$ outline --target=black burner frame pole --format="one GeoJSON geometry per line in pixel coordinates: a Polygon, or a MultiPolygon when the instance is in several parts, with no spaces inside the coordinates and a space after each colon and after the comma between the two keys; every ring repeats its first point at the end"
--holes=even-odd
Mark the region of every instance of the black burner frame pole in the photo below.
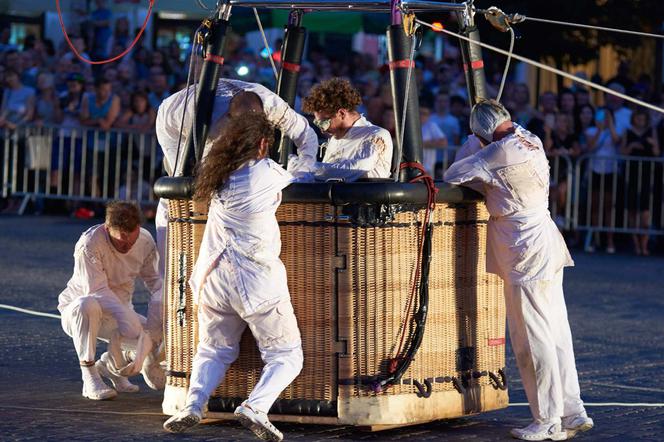
{"type": "MultiPolygon", "coordinates": [[[[486,82],[481,49],[481,45],[463,40],[459,40],[461,51],[465,76],[470,104],[471,107],[480,100],[488,98],[486,87],[486,82]]],[[[466,2],[466,11],[457,14],[460,33],[475,42],[480,42],[480,38],[479,31],[474,20],[474,10],[473,1],[466,2]]]]}
{"type": "MultiPolygon", "coordinates": [[[[294,108],[300,69],[303,55],[306,37],[306,28],[301,26],[303,11],[298,8],[290,12],[288,25],[286,26],[281,53],[281,62],[276,89],[276,93],[289,104],[290,108],[294,108]]],[[[270,157],[274,160],[280,163],[283,167],[287,166],[288,159],[293,149],[293,144],[292,140],[283,134],[276,137],[276,141],[270,152],[270,157]]]]}
{"type": "Polygon", "coordinates": [[[400,182],[407,182],[419,174],[416,169],[406,168],[400,171],[399,168],[401,163],[422,162],[422,135],[419,111],[418,89],[414,61],[410,59],[415,37],[408,37],[403,29],[401,12],[398,8],[399,0],[393,0],[391,11],[391,24],[387,29],[387,40],[389,68],[396,127],[396,135],[397,141],[394,145],[392,167],[393,173],[398,174],[400,182]],[[410,74],[410,83],[408,89],[408,99],[405,107],[404,102],[409,72],[410,74]],[[403,137],[401,137],[401,124],[404,111],[406,115],[403,137]],[[399,139],[403,139],[403,145],[398,147],[399,139]]]}
{"type": "Polygon", "coordinates": [[[180,173],[176,172],[178,176],[192,176],[195,165],[201,160],[207,134],[211,124],[211,119],[221,67],[224,62],[223,54],[231,11],[231,5],[225,2],[219,5],[214,17],[203,22],[203,26],[209,29],[204,38],[203,49],[203,63],[196,95],[197,104],[195,111],[194,126],[187,137],[185,148],[185,158],[180,173]]]}

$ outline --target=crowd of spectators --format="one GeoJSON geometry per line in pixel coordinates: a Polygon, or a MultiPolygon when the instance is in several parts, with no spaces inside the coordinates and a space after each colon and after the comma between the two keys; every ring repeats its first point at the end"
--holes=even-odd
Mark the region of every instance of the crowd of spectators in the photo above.
{"type": "MultiPolygon", "coordinates": [[[[151,48],[141,39],[128,55],[112,63],[92,66],[80,60],[65,43],[56,48],[51,41],[28,36],[20,47],[9,44],[7,32],[0,35],[0,77],[5,80],[1,90],[0,129],[12,129],[20,124],[57,125],[61,128],[129,129],[153,134],[156,112],[163,99],[186,85],[190,56],[175,40],[163,47],[151,48]]],[[[554,92],[542,91],[533,106],[529,86],[508,79],[501,99],[517,123],[539,135],[549,157],[564,156],[574,161],[584,154],[660,157],[664,140],[664,120],[662,114],[627,105],[623,99],[611,95],[599,96],[577,85],[554,92]]],[[[425,150],[425,164],[438,179],[442,174],[441,152],[446,148],[462,145],[469,132],[468,119],[470,108],[459,51],[451,50],[438,62],[428,56],[418,55],[414,72],[419,88],[425,150]]],[[[395,134],[395,123],[388,69],[372,56],[349,51],[343,56],[330,55],[322,48],[311,45],[301,67],[295,107],[300,112],[302,100],[313,84],[334,77],[347,77],[360,91],[364,99],[360,110],[368,119],[395,134]]],[[[662,191],[652,186],[649,175],[662,173],[661,168],[652,171],[633,164],[626,168],[617,163],[595,161],[585,172],[593,183],[591,196],[596,206],[602,198],[611,198],[611,194],[597,189],[611,187],[618,176],[630,175],[623,197],[629,199],[629,222],[644,226],[653,218],[647,203],[654,194],[657,210],[661,205],[662,191]]],[[[133,40],[127,19],[120,17],[114,20],[102,1],[97,1],[97,8],[79,32],[72,30],[71,41],[84,58],[104,59],[121,53],[133,40]]],[[[228,44],[222,76],[258,82],[272,88],[275,82],[271,67],[264,54],[250,49],[242,37],[233,35],[228,44]]],[[[629,65],[623,61],[616,77],[602,81],[614,90],[664,107],[664,94],[654,97],[654,84],[646,74],[634,80],[628,75],[629,65]]],[[[556,182],[550,194],[562,216],[568,194],[567,161],[555,165],[556,182]]],[[[503,68],[497,64],[493,73],[489,65],[487,72],[488,95],[496,96],[503,68]]],[[[637,253],[648,253],[647,239],[635,238],[634,246],[637,253]]],[[[611,234],[606,237],[607,251],[615,251],[611,234]]],[[[594,221],[602,215],[599,210],[593,210],[594,221]]],[[[278,49],[272,56],[278,64],[280,56],[278,49]]],[[[589,252],[595,244],[591,241],[586,244],[589,252]]],[[[603,209],[611,210],[608,199],[603,209]]]]}

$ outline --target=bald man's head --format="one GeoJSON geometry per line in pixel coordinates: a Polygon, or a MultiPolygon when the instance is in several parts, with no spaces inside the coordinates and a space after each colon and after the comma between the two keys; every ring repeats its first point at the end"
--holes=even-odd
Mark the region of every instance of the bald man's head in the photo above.
{"type": "Polygon", "coordinates": [[[245,91],[240,91],[234,95],[229,104],[229,108],[227,113],[213,123],[208,133],[208,142],[218,137],[229,120],[229,119],[238,117],[245,113],[263,113],[263,104],[259,95],[253,92],[245,91]]]}
{"type": "Polygon", "coordinates": [[[247,112],[263,112],[263,104],[259,95],[253,92],[245,91],[241,91],[233,96],[230,103],[228,114],[228,116],[232,118],[247,112]]]}

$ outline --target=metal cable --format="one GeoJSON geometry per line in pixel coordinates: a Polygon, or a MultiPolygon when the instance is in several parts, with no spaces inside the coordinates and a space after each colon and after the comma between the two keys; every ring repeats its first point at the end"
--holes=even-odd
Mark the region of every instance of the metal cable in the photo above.
{"type": "Polygon", "coordinates": [[[509,29],[510,37],[509,55],[507,57],[506,63],[500,85],[499,90],[497,94],[496,100],[500,102],[503,91],[508,73],[510,62],[512,57],[515,39],[515,34],[513,29],[510,25],[509,29]]]}
{"type": "MultiPolygon", "coordinates": [[[[398,150],[399,150],[397,159],[401,164],[401,159],[403,152],[403,143],[405,126],[408,104],[409,92],[412,73],[414,55],[416,44],[416,36],[414,32],[411,38],[411,49],[409,57],[409,64],[406,82],[406,87],[404,95],[404,103],[402,108],[402,112],[398,144],[398,150]]],[[[399,181],[399,169],[397,166],[395,181],[399,181]]]]}
{"type": "MultiPolygon", "coordinates": [[[[621,98],[625,100],[638,105],[664,114],[664,108],[659,107],[643,101],[615,91],[598,84],[573,75],[563,71],[533,60],[513,53],[511,57],[518,60],[569,79],[592,88],[621,98]]],[[[436,26],[435,30],[446,34],[478,45],[482,47],[504,55],[509,55],[508,52],[494,46],[484,43],[478,41],[474,41],[462,35],[437,27],[436,26]]],[[[432,24],[416,19],[416,22],[429,28],[434,29],[432,24]]]]}
{"type": "Polygon", "coordinates": [[[524,16],[526,21],[530,21],[553,24],[576,27],[621,33],[641,36],[648,37],[659,38],[664,39],[664,34],[656,34],[637,31],[626,30],[622,29],[599,26],[590,25],[568,22],[537,18],[528,16],[524,16]]]}
{"type": "Polygon", "coordinates": [[[209,11],[213,11],[201,0],[196,0],[199,6],[203,9],[209,11]]]}
{"type": "Polygon", "coordinates": [[[193,42],[190,56],[188,73],[185,92],[185,101],[180,126],[180,132],[178,138],[178,142],[175,161],[172,171],[172,175],[175,176],[178,170],[178,166],[181,150],[181,145],[185,116],[190,92],[189,90],[191,85],[192,71],[194,68],[194,57],[196,57],[196,47],[197,49],[196,37],[201,28],[200,25],[194,33],[192,41],[193,42]]]}
{"type": "Polygon", "coordinates": [[[278,81],[278,72],[272,56],[272,52],[270,48],[258,13],[256,8],[252,8],[263,40],[266,49],[268,53],[268,57],[270,61],[275,78],[276,81],[278,81]]]}

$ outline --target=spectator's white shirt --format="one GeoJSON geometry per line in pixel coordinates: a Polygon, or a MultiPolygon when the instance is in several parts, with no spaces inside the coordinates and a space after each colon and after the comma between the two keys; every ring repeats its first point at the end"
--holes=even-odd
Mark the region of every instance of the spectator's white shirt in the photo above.
{"type": "Polygon", "coordinates": [[[241,298],[246,313],[254,312],[264,303],[280,298],[289,296],[286,280],[286,270],[279,257],[281,250],[280,232],[276,216],[276,211],[281,201],[281,191],[293,181],[293,176],[272,160],[264,159],[259,161],[251,161],[231,174],[228,180],[211,202],[207,223],[196,264],[189,282],[197,302],[209,305],[216,305],[198,297],[209,292],[202,289],[205,282],[223,254],[233,263],[233,269],[230,275],[234,286],[228,289],[237,291],[241,298]]]}
{"type": "MultiPolygon", "coordinates": [[[[596,141],[596,148],[594,151],[594,157],[613,157],[618,154],[618,150],[612,139],[610,130],[605,127],[599,135],[596,141]]],[[[594,173],[603,174],[615,173],[617,170],[617,162],[614,160],[599,160],[595,158],[590,159],[591,165],[591,169],[594,173]]],[[[588,127],[585,132],[587,139],[594,137],[598,130],[598,127],[588,127]]]]}
{"type": "MultiPolygon", "coordinates": [[[[287,103],[276,94],[261,85],[238,80],[220,79],[217,86],[211,121],[215,122],[227,112],[232,97],[237,93],[243,91],[254,92],[261,98],[264,110],[269,121],[275,125],[280,131],[291,139],[298,148],[298,155],[304,163],[311,164],[315,161],[318,145],[317,136],[304,117],[298,114],[289,107],[287,103]]],[[[191,128],[194,114],[194,102],[195,86],[191,85],[189,89],[188,109],[185,115],[184,123],[180,131],[186,95],[186,89],[177,92],[164,100],[159,107],[156,120],[156,130],[158,141],[164,152],[168,169],[172,171],[175,165],[178,148],[178,141],[181,135],[181,146],[180,159],[184,158],[184,152],[187,136],[191,128]]]]}
{"type": "Polygon", "coordinates": [[[631,125],[631,117],[632,111],[626,107],[622,107],[617,110],[613,112],[615,130],[618,135],[622,136],[631,125]]]}
{"type": "MultiPolygon", "coordinates": [[[[446,139],[445,133],[439,128],[437,124],[429,119],[422,126],[422,138],[423,142],[442,139],[446,139]]],[[[433,177],[435,173],[435,166],[437,158],[438,149],[428,148],[423,148],[422,163],[426,171],[433,177]]]]}
{"type": "Polygon", "coordinates": [[[156,332],[155,336],[161,335],[162,280],[158,271],[158,256],[154,240],[148,231],[142,228],[136,242],[127,253],[119,253],[112,244],[104,224],[99,224],[90,228],[82,234],[75,247],[74,256],[74,272],[58,299],[58,309],[61,313],[65,307],[76,298],[83,296],[90,296],[124,304],[132,307],[132,301],[136,278],[140,276],[151,295],[148,307],[148,317],[147,330],[156,332]]]}
{"type": "Polygon", "coordinates": [[[342,138],[331,137],[326,143],[325,152],[322,163],[317,163],[316,178],[322,180],[333,178],[345,178],[349,180],[361,178],[389,178],[391,174],[391,166],[393,151],[392,139],[388,131],[369,122],[365,117],[361,116],[346,133],[342,138]]]}
{"type": "Polygon", "coordinates": [[[461,138],[460,135],[461,130],[459,120],[455,117],[449,113],[443,115],[436,113],[432,113],[429,118],[429,121],[433,121],[443,131],[447,138],[450,143],[454,143],[456,139],[457,140],[461,138]]]}
{"type": "Polygon", "coordinates": [[[487,272],[498,274],[510,285],[535,280],[552,280],[558,271],[573,264],[565,243],[548,210],[549,165],[544,152],[541,140],[516,124],[516,132],[480,150],[478,139],[472,135],[458,154],[456,160],[445,173],[444,178],[449,183],[467,185],[485,194],[487,208],[491,216],[489,223],[487,243],[487,272]]]}

